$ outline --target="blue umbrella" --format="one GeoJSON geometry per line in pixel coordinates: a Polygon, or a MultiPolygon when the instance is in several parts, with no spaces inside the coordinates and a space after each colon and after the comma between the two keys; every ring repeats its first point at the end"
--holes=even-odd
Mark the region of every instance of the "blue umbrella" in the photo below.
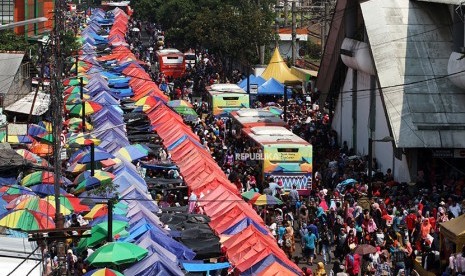
{"type": "MultiPolygon", "coordinates": [[[[50,195],[55,195],[54,185],[50,184],[38,184],[40,185],[35,185],[31,187],[31,190],[41,197],[44,197],[50,195]]],[[[59,187],[60,193],[60,195],[70,195],[64,189],[60,188],[59,187]]]]}
{"type": "Polygon", "coordinates": [[[341,182],[340,185],[344,186],[356,183],[358,182],[357,180],[350,178],[348,179],[347,179],[341,182]]]}
{"type": "MultiPolygon", "coordinates": [[[[115,158],[112,154],[106,152],[100,151],[95,151],[94,154],[94,161],[98,161],[115,158]]],[[[78,160],[78,163],[83,164],[91,162],[91,159],[92,157],[90,152],[89,152],[85,154],[78,160]]]]}

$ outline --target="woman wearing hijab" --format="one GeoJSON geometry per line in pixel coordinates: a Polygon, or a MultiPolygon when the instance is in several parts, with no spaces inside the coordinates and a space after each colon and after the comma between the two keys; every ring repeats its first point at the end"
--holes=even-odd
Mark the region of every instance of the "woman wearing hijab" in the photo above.
{"type": "Polygon", "coordinates": [[[318,262],[317,266],[317,270],[315,272],[315,276],[325,276],[327,275],[325,270],[323,262],[318,262]]]}

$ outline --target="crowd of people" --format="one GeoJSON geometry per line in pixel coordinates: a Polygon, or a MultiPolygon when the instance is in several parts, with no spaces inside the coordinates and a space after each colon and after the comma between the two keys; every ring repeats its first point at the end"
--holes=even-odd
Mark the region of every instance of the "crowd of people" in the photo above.
{"type": "MultiPolygon", "coordinates": [[[[288,104],[287,120],[290,130],[312,144],[314,151],[314,174],[310,196],[300,196],[295,186],[289,191],[284,191],[281,183],[271,178],[261,179],[260,168],[252,166],[244,161],[235,159],[235,154],[243,152],[246,145],[244,139],[230,128],[228,122],[220,118],[216,118],[209,112],[206,86],[226,80],[219,77],[225,75],[220,61],[213,55],[204,50],[197,50],[197,60],[195,66],[189,66],[183,78],[173,79],[156,70],[154,48],[164,46],[160,39],[163,35],[160,27],[131,20],[129,30],[139,29],[128,34],[127,41],[140,59],[146,61],[148,73],[164,92],[172,99],[182,99],[192,103],[199,116],[198,120],[188,123],[240,192],[254,191],[275,196],[283,201],[284,205],[256,208],[279,245],[290,258],[300,265],[306,275],[418,275],[413,263],[421,256],[420,265],[426,270],[431,270],[443,275],[455,275],[462,272],[460,260],[465,258],[465,249],[463,255],[452,256],[448,267],[439,271],[439,224],[460,216],[465,210],[465,201],[460,201],[465,187],[465,178],[430,168],[419,171],[414,185],[396,182],[391,169],[382,172],[377,170],[376,161],[373,159],[375,172],[371,180],[375,185],[368,187],[367,156],[359,156],[343,142],[339,144],[338,133],[331,128],[331,113],[327,105],[319,102],[319,94],[308,85],[306,94],[295,90],[288,104]],[[144,30],[150,37],[149,45],[145,45],[139,35],[144,30]]],[[[255,108],[266,106],[271,102],[280,109],[284,103],[282,97],[258,99],[254,104],[255,108]]],[[[235,83],[246,76],[236,69],[227,80],[235,83]]],[[[455,251],[448,243],[442,247],[450,253],[455,251]]],[[[49,260],[54,260],[54,247],[51,248],[49,260]]]]}

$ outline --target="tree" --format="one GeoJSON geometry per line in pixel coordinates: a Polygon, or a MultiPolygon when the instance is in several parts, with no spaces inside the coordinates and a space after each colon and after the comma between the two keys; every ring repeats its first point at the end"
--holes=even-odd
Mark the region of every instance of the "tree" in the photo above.
{"type": "Polygon", "coordinates": [[[26,40],[23,36],[17,35],[11,30],[2,30],[4,31],[0,31],[0,51],[26,51],[32,46],[26,40]]]}

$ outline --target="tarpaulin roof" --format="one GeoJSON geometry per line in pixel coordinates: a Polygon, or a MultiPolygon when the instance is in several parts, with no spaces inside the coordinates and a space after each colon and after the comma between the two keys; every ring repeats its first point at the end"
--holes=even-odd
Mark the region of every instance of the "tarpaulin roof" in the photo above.
{"type": "Polygon", "coordinates": [[[184,274],[178,266],[174,263],[169,261],[161,255],[157,253],[153,253],[141,261],[136,263],[129,268],[124,271],[124,275],[139,276],[166,275],[172,275],[176,276],[177,275],[182,276],[184,274]]]}
{"type": "Polygon", "coordinates": [[[230,267],[230,265],[228,262],[220,263],[197,263],[181,262],[182,265],[185,270],[189,272],[206,272],[214,270],[219,270],[230,267]]]}
{"type": "MultiPolygon", "coordinates": [[[[256,76],[252,74],[249,77],[249,84],[255,84],[259,86],[260,86],[267,81],[262,77],[260,76],[256,76]]],[[[245,78],[238,83],[239,87],[240,87],[245,90],[247,89],[247,78],[245,78]]]]}
{"type": "MultiPolygon", "coordinates": [[[[271,78],[268,80],[260,86],[258,88],[258,95],[284,95],[284,85],[275,79],[271,78]]],[[[287,94],[289,95],[293,94],[291,89],[287,89],[287,94]]]]}
{"type": "Polygon", "coordinates": [[[301,81],[299,78],[292,74],[291,70],[283,59],[279,52],[279,48],[275,48],[275,50],[269,63],[267,67],[260,77],[262,77],[267,80],[274,78],[283,84],[287,81],[301,81]]]}

